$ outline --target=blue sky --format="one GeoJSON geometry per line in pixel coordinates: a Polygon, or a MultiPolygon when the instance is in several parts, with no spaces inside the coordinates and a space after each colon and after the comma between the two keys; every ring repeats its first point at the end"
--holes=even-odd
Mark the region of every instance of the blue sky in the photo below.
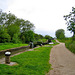
{"type": "Polygon", "coordinates": [[[35,32],[39,34],[45,35],[49,35],[55,37],[55,34],[56,30],[60,29],[64,29],[65,30],[65,34],[68,38],[69,37],[73,35],[68,31],[67,30],[67,25],[65,25],[66,21],[64,20],[63,16],[69,14],[69,11],[70,13],[73,6],[74,8],[75,4],[75,0],[0,0],[0,7],[3,11],[8,13],[9,11],[14,14],[19,18],[21,18],[31,21],[35,26],[35,32]]]}

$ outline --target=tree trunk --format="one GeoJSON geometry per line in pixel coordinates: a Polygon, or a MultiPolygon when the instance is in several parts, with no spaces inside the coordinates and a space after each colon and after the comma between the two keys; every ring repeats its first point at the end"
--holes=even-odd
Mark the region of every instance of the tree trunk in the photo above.
{"type": "Polygon", "coordinates": [[[73,32],[73,38],[75,36],[75,32],[73,32]]]}
{"type": "Polygon", "coordinates": [[[72,42],[73,41],[75,40],[75,32],[73,32],[72,42]]]}

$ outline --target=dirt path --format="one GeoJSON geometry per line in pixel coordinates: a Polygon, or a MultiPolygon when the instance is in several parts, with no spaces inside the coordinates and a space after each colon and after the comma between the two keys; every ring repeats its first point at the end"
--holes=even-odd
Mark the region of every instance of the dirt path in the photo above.
{"type": "Polygon", "coordinates": [[[53,47],[51,51],[50,58],[50,64],[52,64],[52,66],[53,70],[52,70],[46,75],[75,75],[75,55],[72,53],[66,48],[64,43],[60,43],[60,44],[53,47]]]}

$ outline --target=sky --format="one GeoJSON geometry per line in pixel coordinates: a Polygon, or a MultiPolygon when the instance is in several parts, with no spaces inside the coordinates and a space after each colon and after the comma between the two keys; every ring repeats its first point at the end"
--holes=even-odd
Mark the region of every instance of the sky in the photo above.
{"type": "Polygon", "coordinates": [[[65,24],[66,22],[63,17],[64,15],[68,15],[72,10],[72,7],[75,7],[75,0],[0,0],[0,9],[1,9],[5,12],[9,13],[9,11],[13,14],[19,18],[21,18],[27,20],[28,20],[35,25],[35,33],[45,35],[49,35],[53,37],[55,37],[55,34],[56,30],[60,29],[64,29],[65,31],[65,35],[66,37],[70,37],[74,34],[70,33],[71,32],[67,30],[67,25],[65,24]]]}

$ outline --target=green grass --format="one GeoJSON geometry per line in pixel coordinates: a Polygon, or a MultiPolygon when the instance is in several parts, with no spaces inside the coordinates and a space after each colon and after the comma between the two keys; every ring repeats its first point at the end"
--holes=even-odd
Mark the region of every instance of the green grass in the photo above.
{"type": "Polygon", "coordinates": [[[65,44],[68,49],[73,53],[75,54],[75,41],[66,41],[65,44]]]}
{"type": "Polygon", "coordinates": [[[67,38],[69,39],[59,40],[60,42],[64,42],[66,47],[67,48],[73,53],[75,54],[75,41],[71,41],[73,40],[71,38],[67,38]]]}
{"type": "Polygon", "coordinates": [[[54,44],[55,45],[60,44],[56,42],[56,40],[51,40],[54,44]]]}
{"type": "Polygon", "coordinates": [[[33,51],[25,52],[19,55],[12,57],[11,56],[11,61],[16,62],[19,64],[15,66],[10,66],[2,64],[0,64],[0,75],[44,75],[51,69],[51,65],[49,63],[49,59],[50,55],[49,57],[50,53],[51,47],[42,47],[38,48],[33,51]]]}
{"type": "Polygon", "coordinates": [[[47,39],[40,39],[37,41],[43,42],[47,42],[47,39]]]}
{"type": "Polygon", "coordinates": [[[19,44],[7,43],[0,43],[0,51],[8,49],[13,48],[24,46],[28,46],[28,44],[19,44]]]}
{"type": "Polygon", "coordinates": [[[47,39],[41,39],[37,40],[34,40],[34,44],[36,42],[47,42],[47,39]]]}

